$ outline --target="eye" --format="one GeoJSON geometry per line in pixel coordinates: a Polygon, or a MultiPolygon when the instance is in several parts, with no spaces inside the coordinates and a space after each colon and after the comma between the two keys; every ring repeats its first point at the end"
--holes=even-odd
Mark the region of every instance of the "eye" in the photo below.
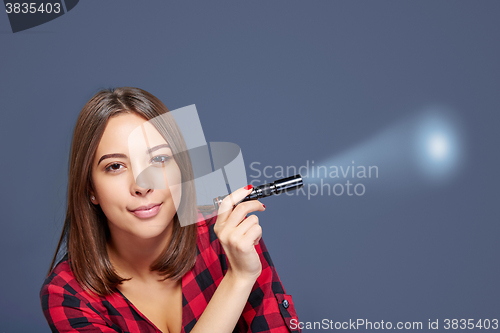
{"type": "Polygon", "coordinates": [[[151,159],[151,163],[153,164],[160,165],[166,163],[169,159],[170,161],[171,157],[166,155],[159,155],[157,156],[156,156],[151,159]]]}
{"type": "Polygon", "coordinates": [[[105,170],[111,172],[116,172],[120,170],[123,165],[122,165],[118,163],[114,163],[107,166],[105,170]]]}

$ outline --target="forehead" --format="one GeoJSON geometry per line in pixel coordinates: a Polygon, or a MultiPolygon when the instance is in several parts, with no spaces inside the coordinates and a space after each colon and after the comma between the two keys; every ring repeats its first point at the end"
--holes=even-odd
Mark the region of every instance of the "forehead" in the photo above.
{"type": "Polygon", "coordinates": [[[98,146],[96,155],[110,153],[123,153],[127,154],[129,150],[135,146],[145,147],[144,148],[163,143],[165,143],[164,139],[156,129],[144,118],[134,113],[123,113],[109,119],[107,123],[103,134],[98,146]]]}

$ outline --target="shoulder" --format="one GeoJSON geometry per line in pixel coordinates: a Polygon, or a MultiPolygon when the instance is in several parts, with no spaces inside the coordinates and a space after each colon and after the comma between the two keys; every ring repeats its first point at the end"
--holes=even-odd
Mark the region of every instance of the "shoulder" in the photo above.
{"type": "Polygon", "coordinates": [[[41,297],[55,291],[64,292],[64,291],[70,293],[74,295],[84,292],[78,283],[74,275],[71,270],[69,263],[68,256],[66,255],[53,269],[49,275],[45,280],[42,286],[40,294],[41,297]]]}
{"type": "Polygon", "coordinates": [[[214,230],[218,215],[212,214],[203,216],[204,220],[201,220],[201,222],[197,223],[197,258],[194,269],[195,274],[202,272],[208,267],[214,267],[218,266],[217,270],[220,270],[221,273],[227,271],[227,262],[224,250],[214,230]]]}
{"type": "Polygon", "coordinates": [[[93,303],[99,301],[99,297],[93,293],[85,291],[80,285],[72,272],[67,254],[54,268],[44,282],[40,291],[40,298],[42,303],[42,307],[44,311],[49,309],[53,305],[55,300],[58,300],[63,302],[71,297],[85,303],[93,303]]]}
{"type": "Polygon", "coordinates": [[[217,214],[203,215],[199,212],[199,218],[197,219],[201,221],[197,223],[197,236],[198,238],[197,243],[200,250],[204,249],[211,246],[217,249],[220,245],[214,229],[215,224],[217,219],[217,214]]]}
{"type": "Polygon", "coordinates": [[[51,272],[44,282],[40,291],[40,299],[43,312],[49,325],[53,331],[64,332],[69,331],[74,332],[76,328],[84,328],[88,330],[94,329],[100,332],[109,332],[108,328],[115,329],[119,327],[126,327],[132,322],[137,321],[124,299],[116,293],[103,297],[82,288],[76,279],[71,269],[67,255],[56,266],[51,272]]]}

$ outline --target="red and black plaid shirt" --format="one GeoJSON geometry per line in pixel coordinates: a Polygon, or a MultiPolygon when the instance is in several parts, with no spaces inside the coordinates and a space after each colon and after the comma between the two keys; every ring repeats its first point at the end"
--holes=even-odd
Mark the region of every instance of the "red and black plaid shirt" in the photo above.
{"type": "MultiPolygon", "coordinates": [[[[162,332],[118,291],[106,297],[92,296],[83,290],[77,282],[71,270],[66,256],[54,269],[43,284],[40,295],[43,312],[53,332],[162,332]]],[[[262,272],[255,284],[234,331],[239,332],[285,333],[300,331],[290,329],[290,319],[298,321],[291,296],[286,294],[262,239],[256,247],[262,263],[262,272]]],[[[227,270],[226,256],[213,229],[216,217],[198,224],[197,259],[194,268],[182,277],[183,308],[182,313],[182,333],[189,333],[203,312],[227,270]]]]}

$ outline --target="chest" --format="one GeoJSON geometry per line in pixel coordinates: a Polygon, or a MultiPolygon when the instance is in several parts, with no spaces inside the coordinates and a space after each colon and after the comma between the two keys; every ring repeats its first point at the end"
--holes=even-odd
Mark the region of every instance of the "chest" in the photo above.
{"type": "Polygon", "coordinates": [[[177,333],[181,332],[182,324],[182,290],[180,280],[178,283],[172,284],[147,285],[135,284],[125,285],[119,289],[124,295],[136,308],[140,312],[160,330],[164,333],[177,333]]]}

